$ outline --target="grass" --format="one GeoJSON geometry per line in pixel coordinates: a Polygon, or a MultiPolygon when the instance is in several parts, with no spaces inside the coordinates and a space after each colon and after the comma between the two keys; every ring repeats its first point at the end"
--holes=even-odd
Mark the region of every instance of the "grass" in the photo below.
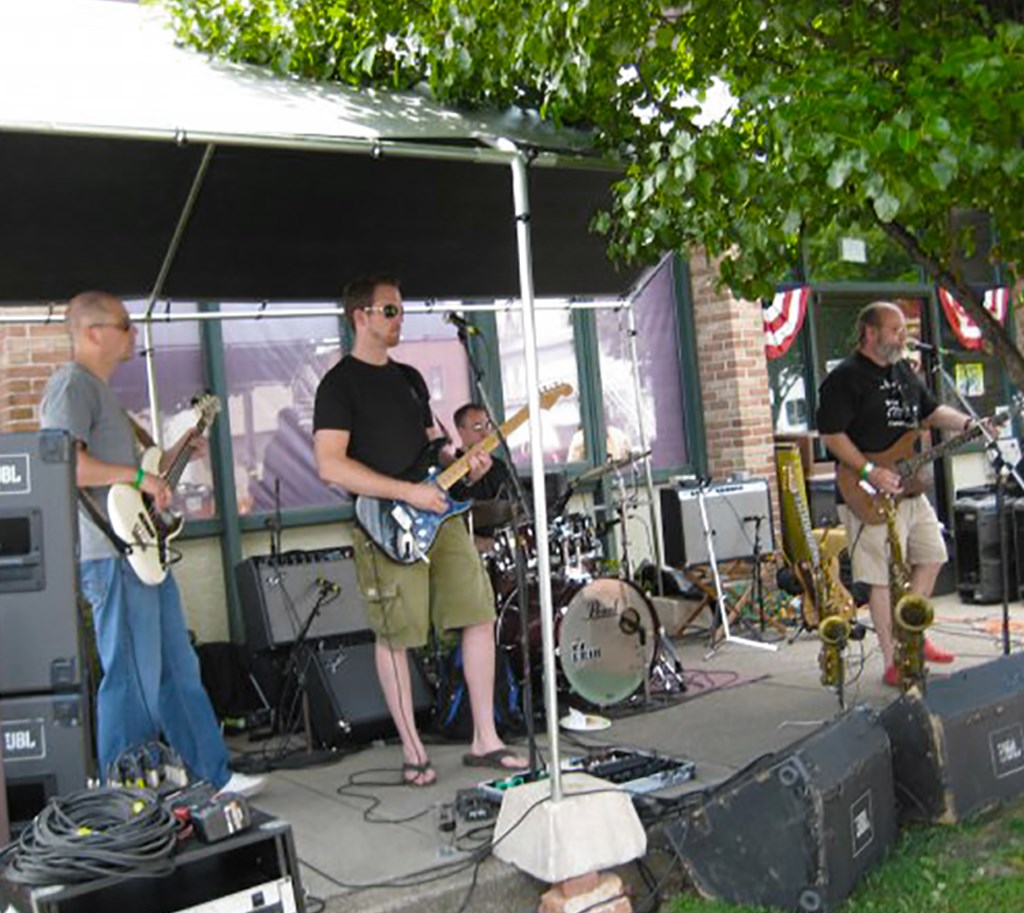
{"type": "MultiPolygon", "coordinates": [[[[864,879],[846,902],[837,908],[837,913],[1015,913],[1024,910],[1024,802],[1023,798],[969,823],[950,827],[932,826],[913,826],[903,829],[887,860],[864,879]]],[[[719,901],[707,901],[689,892],[669,900],[662,907],[662,913],[763,913],[767,908],[755,906],[738,906],[719,901]]]]}

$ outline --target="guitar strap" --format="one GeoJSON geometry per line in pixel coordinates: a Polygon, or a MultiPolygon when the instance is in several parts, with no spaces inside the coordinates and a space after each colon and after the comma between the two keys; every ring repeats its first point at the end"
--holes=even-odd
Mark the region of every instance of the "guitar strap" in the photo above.
{"type": "Polygon", "coordinates": [[[114,531],[107,518],[100,510],[92,496],[81,488],[77,492],[79,501],[94,523],[108,539],[121,556],[126,558],[132,551],[132,547],[120,539],[114,531]]]}

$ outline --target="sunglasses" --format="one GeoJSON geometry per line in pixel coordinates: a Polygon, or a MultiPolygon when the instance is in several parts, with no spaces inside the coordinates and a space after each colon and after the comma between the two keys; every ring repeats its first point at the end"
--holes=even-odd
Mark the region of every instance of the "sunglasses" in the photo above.
{"type": "Polygon", "coordinates": [[[126,317],[122,320],[115,323],[96,323],[88,325],[91,328],[103,328],[107,327],[116,329],[122,332],[128,332],[132,326],[132,322],[130,317],[126,317]]]}
{"type": "Polygon", "coordinates": [[[376,306],[374,305],[365,307],[364,310],[368,312],[379,312],[387,319],[393,319],[403,314],[404,310],[401,306],[393,304],[387,304],[382,306],[376,306]]]}

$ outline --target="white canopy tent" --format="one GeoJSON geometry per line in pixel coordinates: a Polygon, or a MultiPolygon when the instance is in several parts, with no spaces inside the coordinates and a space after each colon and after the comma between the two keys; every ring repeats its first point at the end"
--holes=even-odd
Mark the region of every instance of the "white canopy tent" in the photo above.
{"type": "MultiPolygon", "coordinates": [[[[365,91],[275,77],[252,67],[213,62],[175,45],[157,10],[95,0],[0,0],[0,200],[0,304],[62,300],[81,288],[102,287],[122,295],[217,300],[332,300],[351,275],[400,266],[404,285],[416,298],[516,298],[522,305],[531,437],[541,438],[534,296],[616,296],[624,294],[636,276],[616,273],[587,225],[607,199],[613,171],[589,152],[585,134],[550,129],[529,114],[454,113],[418,95],[365,91]]],[[[535,485],[534,496],[545,678],[555,800],[560,797],[550,570],[544,485],[535,485]]],[[[542,448],[531,449],[533,478],[543,478],[542,448]]]]}

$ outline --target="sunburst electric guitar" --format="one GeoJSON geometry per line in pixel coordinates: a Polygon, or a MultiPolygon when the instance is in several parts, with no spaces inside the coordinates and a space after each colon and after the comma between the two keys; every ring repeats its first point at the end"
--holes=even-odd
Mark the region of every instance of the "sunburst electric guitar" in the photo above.
{"type": "MultiPolygon", "coordinates": [[[[425,480],[433,482],[446,497],[446,509],[439,513],[417,509],[403,501],[362,495],[355,498],[355,516],[362,528],[390,559],[403,564],[412,564],[425,559],[441,525],[451,517],[465,512],[471,507],[471,500],[457,501],[448,496],[449,489],[469,472],[469,455],[475,452],[491,453],[499,444],[501,437],[495,430],[440,473],[429,472],[425,480]]],[[[541,409],[549,409],[559,399],[574,392],[570,384],[564,383],[544,388],[540,393],[541,409]]],[[[529,407],[523,407],[501,426],[502,435],[507,436],[524,423],[529,415],[529,407]]]]}
{"type": "MultiPolygon", "coordinates": [[[[899,475],[904,489],[897,499],[921,494],[928,487],[916,475],[923,466],[982,437],[982,428],[976,423],[970,428],[928,449],[917,452],[920,430],[908,431],[886,450],[878,453],[865,453],[865,457],[871,462],[894,471],[899,475]]],[[[881,504],[882,495],[845,464],[839,464],[836,473],[837,486],[848,508],[866,525],[878,525],[886,521],[881,504]]],[[[993,415],[990,422],[997,426],[1003,424],[1014,414],[1021,412],[1024,405],[1024,399],[1019,395],[1014,398],[1008,411],[993,415]]]]}
{"type": "MultiPolygon", "coordinates": [[[[170,561],[169,542],[178,536],[184,527],[183,518],[175,514],[163,513],[156,508],[151,496],[128,484],[119,483],[111,486],[108,494],[107,507],[111,527],[117,535],[129,548],[126,558],[140,579],[150,585],[158,585],[166,578],[170,561]]],[[[183,446],[165,473],[160,472],[161,450],[155,446],[147,449],[142,457],[141,468],[149,474],[161,475],[173,491],[192,454],[188,446],[183,446]]],[[[203,395],[192,403],[197,415],[197,423],[190,432],[191,437],[199,437],[219,413],[221,406],[217,396],[203,395]]]]}

